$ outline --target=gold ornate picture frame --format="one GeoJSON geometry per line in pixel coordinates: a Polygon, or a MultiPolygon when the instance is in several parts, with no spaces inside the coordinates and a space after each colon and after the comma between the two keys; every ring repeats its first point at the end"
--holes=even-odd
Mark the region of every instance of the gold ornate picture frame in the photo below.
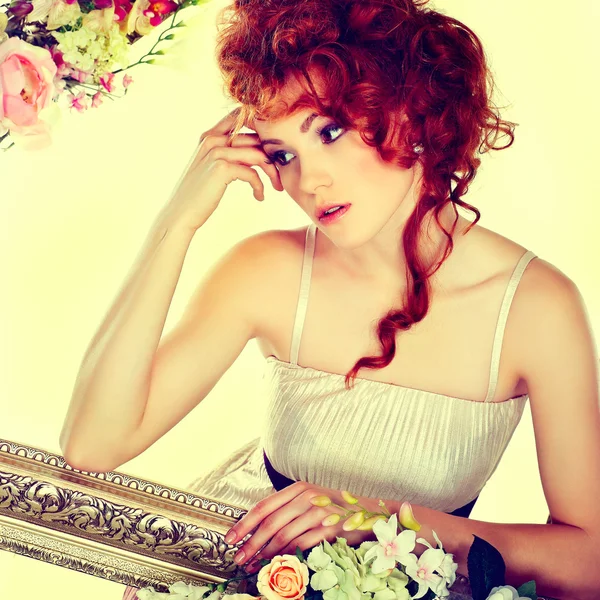
{"type": "Polygon", "coordinates": [[[199,585],[222,582],[235,576],[238,569],[233,557],[239,546],[225,543],[224,534],[246,511],[241,508],[119,472],[95,473],[80,471],[68,465],[63,456],[0,438],[0,549],[19,554],[122,584],[140,587],[153,586],[157,591],[168,592],[168,586],[177,581],[199,585]]]}
{"type": "MultiPolygon", "coordinates": [[[[152,586],[159,592],[168,592],[168,586],[178,581],[198,585],[222,582],[245,572],[232,560],[242,541],[235,545],[225,544],[224,537],[229,528],[246,513],[245,509],[120,472],[95,473],[78,470],[68,465],[63,456],[0,438],[0,549],[19,554],[137,588],[152,586]]],[[[466,577],[459,576],[452,590],[451,600],[471,600],[470,587],[466,577]]],[[[226,591],[235,592],[233,582],[226,591]]]]}

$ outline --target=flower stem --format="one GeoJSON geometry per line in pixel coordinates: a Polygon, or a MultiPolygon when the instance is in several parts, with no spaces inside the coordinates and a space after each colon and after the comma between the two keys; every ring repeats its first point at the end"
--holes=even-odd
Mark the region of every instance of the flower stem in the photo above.
{"type": "Polygon", "coordinates": [[[137,62],[130,65],[122,69],[118,69],[112,73],[115,74],[125,71],[139,64],[145,64],[148,62],[143,60],[148,57],[153,55],[153,51],[160,42],[164,40],[162,36],[166,34],[173,29],[177,29],[183,21],[178,22],[176,25],[174,23],[176,15],[183,9],[188,7],[190,5],[184,2],[173,14],[173,18],[170,26],[164,31],[160,34],[157,40],[152,47],[149,52],[142,56],[137,62]]]}
{"type": "Polygon", "coordinates": [[[231,583],[235,581],[241,580],[248,579],[254,576],[256,574],[254,573],[247,573],[247,574],[231,578],[226,580],[220,584],[218,585],[222,585],[225,589],[231,583]]]}
{"type": "MultiPolygon", "coordinates": [[[[10,131],[7,131],[4,135],[0,136],[0,143],[1,143],[10,135],[10,131]]],[[[13,141],[10,145],[5,148],[3,148],[1,149],[5,152],[13,146],[16,144],[13,141]]]]}
{"type": "Polygon", "coordinates": [[[94,87],[88,84],[78,82],[78,83],[67,86],[71,88],[78,87],[82,87],[87,88],[93,90],[97,92],[101,92],[103,95],[108,96],[111,100],[115,101],[115,98],[121,98],[124,96],[114,96],[110,93],[100,87],[94,87]]]}
{"type": "Polygon", "coordinates": [[[345,511],[344,518],[350,514],[354,514],[361,510],[365,511],[365,519],[369,518],[376,515],[380,515],[384,516],[388,518],[392,516],[386,510],[379,512],[371,512],[369,511],[359,503],[356,503],[354,506],[358,507],[358,510],[354,510],[353,508],[349,509],[343,507],[339,505],[332,502],[330,505],[338,508],[345,511]]]}

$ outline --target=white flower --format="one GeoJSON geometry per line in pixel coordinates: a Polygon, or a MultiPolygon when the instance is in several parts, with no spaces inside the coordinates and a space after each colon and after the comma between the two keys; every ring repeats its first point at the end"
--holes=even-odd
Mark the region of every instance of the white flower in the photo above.
{"type": "Polygon", "coordinates": [[[1,12],[0,13],[0,43],[1,43],[7,40],[9,36],[5,33],[5,30],[8,23],[8,18],[5,13],[1,12]]]}
{"type": "Polygon", "coordinates": [[[406,587],[409,582],[408,576],[403,572],[394,567],[392,572],[387,579],[387,583],[390,589],[394,591],[396,596],[396,600],[409,600],[411,597],[406,587]]]}
{"type": "MultiPolygon", "coordinates": [[[[181,595],[188,600],[200,600],[204,594],[210,588],[207,586],[195,586],[191,584],[186,584],[183,582],[176,582],[169,587],[169,589],[172,594],[181,595]]],[[[216,600],[220,599],[221,593],[215,590],[211,594],[207,596],[207,599],[216,600]]]]}
{"type": "MultiPolygon", "coordinates": [[[[458,567],[457,563],[453,562],[453,554],[449,553],[444,553],[442,561],[436,572],[444,577],[445,583],[449,586],[453,585],[456,579],[456,571],[458,567]]],[[[441,541],[434,530],[431,531],[439,547],[439,549],[443,551],[443,546],[441,541]]],[[[422,544],[431,549],[434,548],[423,538],[418,538],[417,542],[422,544]]]]}
{"type": "Polygon", "coordinates": [[[82,26],[85,27],[89,30],[94,31],[100,34],[104,33],[108,34],[115,24],[114,11],[114,7],[112,4],[110,8],[93,10],[85,14],[82,18],[82,26]]]}
{"type": "Polygon", "coordinates": [[[71,25],[75,23],[82,14],[79,3],[75,2],[69,4],[64,0],[30,0],[34,10],[25,17],[26,22],[30,23],[36,21],[40,21],[45,22],[46,29],[51,30],[55,30],[65,25],[71,25]]]}
{"type": "MultiPolygon", "coordinates": [[[[164,593],[158,592],[151,586],[138,590],[137,595],[140,600],[160,600],[164,599],[175,600],[200,600],[205,592],[209,590],[209,586],[196,586],[179,581],[169,586],[169,593],[164,593]]],[[[218,600],[222,594],[218,591],[214,591],[204,600],[218,600]]],[[[245,593],[238,596],[247,596],[245,593]]]]}
{"type": "Polygon", "coordinates": [[[371,566],[371,571],[375,574],[394,568],[397,561],[405,566],[416,563],[416,556],[410,552],[415,548],[416,535],[415,531],[406,529],[397,536],[397,518],[395,513],[391,515],[388,521],[380,520],[373,525],[373,531],[377,538],[379,543],[368,550],[364,556],[365,562],[376,556],[376,559],[371,566]]]}
{"type": "MultiPolygon", "coordinates": [[[[449,596],[446,586],[446,578],[434,573],[441,568],[445,558],[445,554],[442,549],[434,549],[424,538],[419,538],[419,543],[425,544],[429,548],[418,558],[409,552],[414,549],[416,534],[414,530],[404,530],[400,535],[396,535],[397,529],[397,520],[395,514],[390,517],[387,523],[380,521],[374,524],[373,529],[380,543],[369,549],[365,555],[365,561],[374,556],[378,557],[370,568],[374,574],[394,567],[396,560],[405,566],[405,571],[419,586],[418,591],[413,598],[420,598],[430,589],[439,597],[449,596]]],[[[373,600],[388,600],[382,596],[373,600]]],[[[436,541],[441,545],[439,538],[434,534],[436,541]]]]}
{"type": "Polygon", "coordinates": [[[446,583],[449,587],[453,585],[456,579],[456,571],[459,565],[453,561],[453,554],[446,553],[440,566],[436,571],[445,578],[446,583]]]}
{"type": "Polygon", "coordinates": [[[320,545],[311,550],[306,560],[309,567],[314,571],[319,571],[326,568],[332,561],[330,556],[324,552],[320,545]]]}
{"type": "MultiPolygon", "coordinates": [[[[108,31],[102,32],[83,26],[76,31],[58,32],[52,32],[53,37],[59,42],[58,48],[63,54],[63,60],[71,66],[87,72],[93,72],[100,76],[113,71],[117,66],[124,67],[128,65],[129,44],[125,36],[121,33],[117,24],[113,23],[108,31]]],[[[92,22],[93,27],[97,28],[97,23],[92,22]]]]}
{"type": "Polygon", "coordinates": [[[323,600],[361,600],[365,595],[358,590],[355,583],[353,574],[350,570],[346,570],[342,581],[337,585],[328,590],[323,593],[323,600]]]}
{"type": "Polygon", "coordinates": [[[489,595],[486,600],[528,600],[527,597],[521,597],[515,588],[509,585],[497,587],[492,588],[489,595]]]}
{"type": "Polygon", "coordinates": [[[396,600],[396,596],[395,592],[391,589],[386,587],[386,588],[380,591],[376,592],[373,596],[373,600],[396,600]]]}
{"type": "Polygon", "coordinates": [[[334,563],[329,555],[325,553],[321,546],[316,546],[309,554],[306,561],[311,570],[315,571],[310,580],[310,584],[313,589],[319,591],[326,591],[343,582],[345,578],[344,571],[334,563]]]}
{"type": "Polygon", "coordinates": [[[434,573],[441,565],[444,555],[443,550],[430,548],[421,554],[418,561],[413,554],[409,563],[406,566],[406,574],[418,583],[419,587],[417,593],[412,597],[416,599],[421,597],[426,594],[429,588],[439,597],[444,597],[450,595],[446,588],[444,578],[434,573]]]}

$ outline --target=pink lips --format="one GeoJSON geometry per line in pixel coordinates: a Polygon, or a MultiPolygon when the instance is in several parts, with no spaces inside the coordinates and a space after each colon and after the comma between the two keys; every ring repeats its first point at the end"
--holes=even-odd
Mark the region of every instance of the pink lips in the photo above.
{"type": "Polygon", "coordinates": [[[318,219],[321,219],[324,215],[325,212],[333,208],[335,208],[339,206],[344,207],[346,207],[350,205],[329,204],[324,206],[317,209],[316,214],[318,219]]]}
{"type": "MultiPolygon", "coordinates": [[[[339,220],[343,215],[347,213],[351,205],[347,204],[348,205],[341,205],[342,207],[329,214],[324,214],[326,208],[320,211],[319,221],[323,224],[327,225],[335,222],[339,220]]],[[[335,206],[341,206],[339,205],[332,205],[335,206]]]]}

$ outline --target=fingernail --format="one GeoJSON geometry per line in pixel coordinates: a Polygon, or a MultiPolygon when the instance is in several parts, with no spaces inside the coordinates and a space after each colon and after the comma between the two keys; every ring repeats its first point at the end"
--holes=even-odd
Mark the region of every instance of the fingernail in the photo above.
{"type": "Polygon", "coordinates": [[[228,532],[224,539],[226,543],[230,544],[234,542],[236,538],[236,536],[235,532],[231,531],[229,532],[228,532]]]}
{"type": "Polygon", "coordinates": [[[240,563],[244,560],[245,556],[245,552],[242,550],[236,554],[234,558],[234,561],[239,564],[240,563]]]}

